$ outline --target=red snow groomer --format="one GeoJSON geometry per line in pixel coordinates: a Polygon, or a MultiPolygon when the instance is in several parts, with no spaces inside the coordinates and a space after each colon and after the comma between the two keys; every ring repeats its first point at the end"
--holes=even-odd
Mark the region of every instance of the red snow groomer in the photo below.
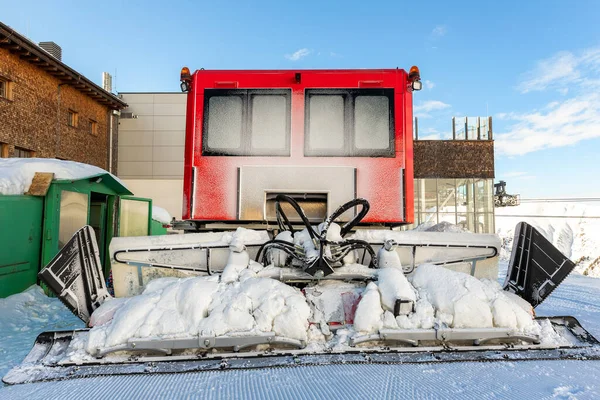
{"type": "MultiPolygon", "coordinates": [[[[181,89],[188,92],[185,153],[183,217],[186,222],[178,227],[188,230],[198,230],[213,222],[242,224],[272,222],[276,220],[275,204],[277,195],[284,194],[293,198],[305,211],[311,222],[323,221],[336,207],[349,199],[364,198],[371,204],[370,212],[360,223],[391,226],[412,223],[414,205],[413,182],[412,91],[421,89],[419,69],[413,66],[408,73],[401,69],[321,70],[198,70],[192,74],[186,66],[181,73],[181,89]]],[[[351,216],[349,210],[340,220],[348,220],[351,216]]]]}
{"type": "MultiPolygon", "coordinates": [[[[94,231],[89,225],[80,229],[38,276],[86,324],[100,326],[108,319],[124,318],[119,326],[140,322],[141,327],[131,336],[114,337],[99,329],[41,333],[25,362],[2,379],[7,384],[131,373],[172,373],[300,365],[382,363],[387,364],[546,359],[600,360],[600,343],[571,316],[535,317],[534,312],[576,266],[534,227],[523,222],[517,225],[503,289],[496,286],[501,240],[494,234],[354,229],[358,224],[390,226],[413,223],[412,91],[420,89],[419,70],[414,66],[408,74],[402,70],[211,71],[181,72],[181,87],[188,93],[184,183],[183,230],[230,230],[147,237],[114,237],[109,245],[115,297],[133,297],[147,290],[149,282],[160,277],[183,278],[217,275],[200,280],[164,280],[152,290],[178,306],[173,308],[156,299],[160,314],[120,314],[116,309],[130,300],[113,301],[107,290],[94,231]],[[243,314],[268,315],[248,292],[233,292],[211,310],[186,312],[189,318],[222,311],[232,328],[219,333],[211,329],[167,331],[158,336],[145,328],[158,315],[170,324],[169,314],[183,312],[176,289],[192,282],[211,282],[238,291],[262,281],[280,281],[301,290],[311,311],[304,329],[317,328],[327,343],[315,350],[306,339],[275,331],[275,327],[238,328],[234,322],[243,314]],[[374,316],[377,321],[363,329],[355,314],[374,316]],[[88,342],[84,358],[72,358],[72,348],[88,342]],[[528,324],[538,324],[530,330],[518,326],[516,309],[528,324]],[[112,342],[91,340],[87,340],[100,331],[112,342]],[[423,290],[416,290],[429,277],[437,278],[423,290]],[[235,227],[262,224],[261,231],[235,227]],[[468,319],[448,318],[459,313],[468,319]]],[[[264,302],[265,310],[282,310],[285,304],[270,297],[264,302]]],[[[299,312],[291,302],[290,314],[299,312]]],[[[134,298],[130,304],[145,304],[134,298]]]]}

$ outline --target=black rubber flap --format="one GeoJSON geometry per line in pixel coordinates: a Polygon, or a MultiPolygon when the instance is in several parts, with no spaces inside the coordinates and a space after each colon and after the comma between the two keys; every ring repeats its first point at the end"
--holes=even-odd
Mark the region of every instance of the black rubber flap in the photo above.
{"type": "Polygon", "coordinates": [[[534,227],[522,221],[516,226],[511,258],[504,285],[504,289],[518,295],[529,302],[534,308],[543,302],[552,292],[569,274],[576,265],[564,255],[534,227]]]}
{"type": "Polygon", "coordinates": [[[70,310],[87,324],[93,311],[97,308],[109,297],[104,278],[100,261],[98,248],[93,229],[88,225],[80,229],[38,275],[70,310]]]}

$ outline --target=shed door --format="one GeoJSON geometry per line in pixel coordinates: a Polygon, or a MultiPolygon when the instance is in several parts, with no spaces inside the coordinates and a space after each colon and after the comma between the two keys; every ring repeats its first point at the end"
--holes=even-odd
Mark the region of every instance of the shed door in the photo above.
{"type": "Polygon", "coordinates": [[[120,198],[118,225],[118,236],[124,237],[139,236],[149,236],[151,231],[152,209],[152,199],[124,196],[120,198]]]}

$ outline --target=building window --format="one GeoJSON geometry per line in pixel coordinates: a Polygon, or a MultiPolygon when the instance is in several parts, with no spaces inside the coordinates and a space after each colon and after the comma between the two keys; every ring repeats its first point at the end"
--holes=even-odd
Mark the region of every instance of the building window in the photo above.
{"type": "Polygon", "coordinates": [[[495,233],[494,218],[493,191],[493,181],[489,179],[415,179],[414,183],[415,203],[415,225],[423,224],[434,225],[441,222],[447,222],[458,225],[472,232],[479,233],[495,233]]]}
{"type": "Polygon", "coordinates": [[[95,136],[98,134],[98,124],[97,122],[93,120],[89,120],[90,126],[90,134],[91,134],[95,136]]]}
{"type": "Polygon", "coordinates": [[[68,112],[68,125],[72,127],[77,127],[78,125],[78,114],[76,111],[70,110],[68,112]]]}
{"type": "Polygon", "coordinates": [[[12,91],[12,86],[13,82],[5,78],[1,77],[0,77],[0,97],[3,98],[10,100],[13,100],[12,91]]]}
{"type": "Polygon", "coordinates": [[[35,156],[35,152],[34,152],[30,150],[18,147],[15,147],[13,157],[16,158],[31,158],[35,156]]]}

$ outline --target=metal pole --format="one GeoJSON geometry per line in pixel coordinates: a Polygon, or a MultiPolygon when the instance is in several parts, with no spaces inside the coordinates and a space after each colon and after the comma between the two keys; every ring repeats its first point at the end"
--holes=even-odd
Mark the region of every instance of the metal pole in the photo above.
{"type": "Polygon", "coordinates": [[[480,121],[480,117],[477,117],[477,140],[481,140],[481,130],[480,121]]]}
{"type": "Polygon", "coordinates": [[[418,117],[416,117],[414,118],[415,122],[415,140],[418,140],[418,117]]]}
{"type": "Polygon", "coordinates": [[[452,117],[452,139],[455,140],[456,140],[456,130],[455,121],[455,117],[452,117]]]}
{"type": "Polygon", "coordinates": [[[465,117],[465,123],[464,127],[465,133],[465,140],[468,140],[468,117],[465,117]]]}
{"type": "Polygon", "coordinates": [[[112,169],[113,163],[113,115],[112,110],[108,109],[109,117],[109,159],[108,172],[113,173],[113,167],[112,169]]]}

